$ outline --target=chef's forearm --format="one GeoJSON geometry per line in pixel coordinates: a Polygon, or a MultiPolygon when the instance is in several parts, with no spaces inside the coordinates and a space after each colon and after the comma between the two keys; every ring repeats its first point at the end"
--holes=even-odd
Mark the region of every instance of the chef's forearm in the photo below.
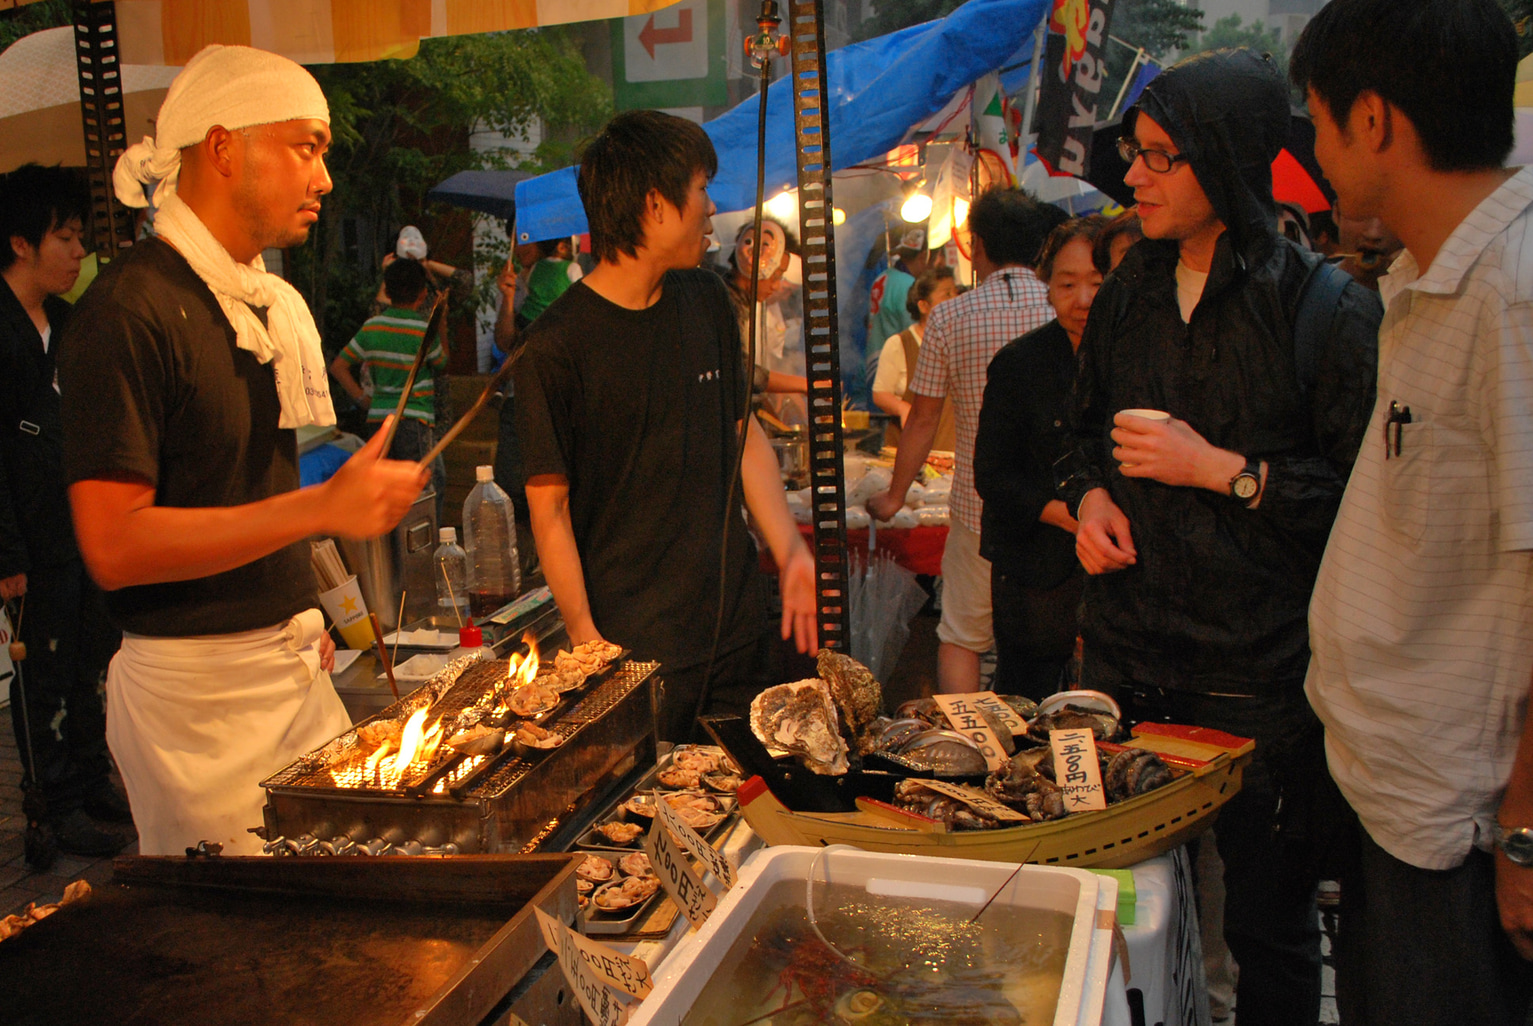
{"type": "Polygon", "coordinates": [[[785,566],[794,549],[805,546],[788,506],[775,455],[758,422],[752,417],[750,421],[741,473],[745,502],[769,548],[779,569],[785,566]]]}
{"type": "Polygon", "coordinates": [[[571,640],[577,644],[601,638],[591,614],[583,573],[583,567],[573,531],[568,502],[568,484],[564,478],[552,475],[539,475],[527,481],[526,492],[534,538],[545,579],[553,594],[571,640]]]}

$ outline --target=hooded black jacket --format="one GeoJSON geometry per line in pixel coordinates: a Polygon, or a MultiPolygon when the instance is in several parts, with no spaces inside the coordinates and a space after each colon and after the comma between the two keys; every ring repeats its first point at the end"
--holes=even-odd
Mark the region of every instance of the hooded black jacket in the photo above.
{"type": "Polygon", "coordinates": [[[1127,569],[1089,579],[1085,599],[1083,684],[1100,687],[1135,683],[1179,690],[1253,695],[1296,686],[1307,670],[1307,606],[1326,540],[1374,404],[1380,303],[1373,293],[1349,283],[1316,354],[1314,382],[1300,382],[1291,327],[1303,283],[1316,258],[1277,235],[1269,165],[1284,141],[1289,117],[1286,89],[1269,61],[1244,50],[1214,52],[1179,64],[1154,80],[1137,106],[1172,136],[1227,230],[1219,238],[1203,296],[1185,324],[1176,297],[1177,242],[1146,240],[1134,246],[1097,295],[1080,350],[1081,365],[1070,406],[1068,451],[1059,466],[1061,495],[1074,513],[1088,490],[1104,486],[1129,520],[1138,562],[1127,569]],[[1125,408],[1163,409],[1214,445],[1269,464],[1259,508],[1250,511],[1225,494],[1122,476],[1111,457],[1112,415],[1125,408]]]}

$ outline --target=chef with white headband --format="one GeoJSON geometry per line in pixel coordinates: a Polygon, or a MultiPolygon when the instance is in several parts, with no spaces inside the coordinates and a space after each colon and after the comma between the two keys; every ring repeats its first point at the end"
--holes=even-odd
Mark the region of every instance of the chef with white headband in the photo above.
{"type": "Polygon", "coordinates": [[[174,854],[207,839],[232,854],[260,851],[248,829],[262,824],[262,778],[345,729],[349,721],[325,670],[334,656],[318,609],[307,541],[312,535],[375,536],[392,529],[412,505],[427,475],[413,463],[381,459],[381,432],[325,483],[299,491],[295,428],[334,423],[319,336],[306,303],[292,286],[263,268],[262,250],[303,244],[332,184],[323,160],[330,141],[328,105],[310,73],[287,58],[247,47],[208,46],[191,60],[171,85],[156,121],[156,136],[130,147],[117,164],[113,182],[120,200],[136,207],[153,203],[155,234],[109,264],[82,298],[60,348],[66,467],[80,548],[125,636],[107,676],[108,742],[124,778],[143,854],[174,854]]]}

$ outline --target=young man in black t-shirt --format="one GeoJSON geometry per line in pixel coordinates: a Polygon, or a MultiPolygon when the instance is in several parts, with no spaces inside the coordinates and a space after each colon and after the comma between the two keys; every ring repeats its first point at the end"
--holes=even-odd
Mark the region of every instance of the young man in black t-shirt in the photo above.
{"type": "MultiPolygon", "coordinates": [[[[741,419],[749,412],[737,327],[723,283],[699,269],[714,208],[705,189],[718,164],[711,142],[696,124],[656,111],[633,111],[615,117],[585,152],[577,178],[599,266],[555,301],[531,328],[516,374],[517,415],[532,523],[540,559],[574,643],[606,638],[660,662],[666,686],[660,725],[662,738],[685,741],[701,708],[738,710],[748,698],[763,639],[764,597],[746,527],[730,517],[725,551],[724,614],[709,694],[703,693],[719,605],[720,540],[741,419]]],[[[783,610],[781,633],[806,653],[816,649],[814,562],[787,508],[775,458],[758,424],[750,419],[741,473],[744,502],[779,566],[783,610]]]]}

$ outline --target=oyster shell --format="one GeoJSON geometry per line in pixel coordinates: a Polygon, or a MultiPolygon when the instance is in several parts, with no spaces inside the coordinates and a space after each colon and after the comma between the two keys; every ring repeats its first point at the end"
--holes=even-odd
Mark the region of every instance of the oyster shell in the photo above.
{"type": "Polygon", "coordinates": [[[587,854],[582,862],[575,869],[577,878],[588,881],[603,882],[609,880],[613,877],[614,869],[612,861],[599,855],[587,854]]]}
{"type": "Polygon", "coordinates": [[[661,786],[669,788],[686,789],[697,788],[700,784],[701,774],[695,769],[673,768],[658,773],[657,780],[661,786]]]}
{"type": "Polygon", "coordinates": [[[635,794],[624,802],[622,806],[623,810],[630,815],[636,816],[646,819],[652,819],[656,815],[655,806],[655,797],[650,794],[635,794]]]}
{"type": "Polygon", "coordinates": [[[687,746],[677,748],[672,755],[672,762],[673,766],[684,769],[693,770],[699,773],[710,773],[719,769],[720,761],[719,755],[701,748],[687,746]]]}
{"type": "Polygon", "coordinates": [[[1050,729],[1091,729],[1097,740],[1111,740],[1118,735],[1120,727],[1119,721],[1107,712],[1070,705],[1066,705],[1056,710],[1041,714],[1033,720],[1029,727],[1030,731],[1042,738],[1046,738],[1050,729]]]}
{"type": "Polygon", "coordinates": [[[722,811],[722,807],[718,798],[714,796],[701,791],[682,791],[665,794],[663,798],[669,806],[678,811],[685,808],[690,808],[709,813],[722,811]]]}
{"type": "Polygon", "coordinates": [[[822,649],[818,654],[817,665],[821,679],[826,682],[840,712],[843,726],[849,736],[856,737],[879,713],[883,703],[882,689],[868,668],[845,654],[828,649],[822,649]]]}
{"type": "Polygon", "coordinates": [[[742,783],[741,778],[735,774],[721,771],[716,773],[705,773],[702,777],[702,782],[705,787],[718,792],[732,794],[736,792],[742,783]]]}
{"type": "Polygon", "coordinates": [[[597,889],[592,896],[591,902],[593,907],[599,911],[612,912],[626,910],[648,899],[659,889],[660,882],[657,876],[627,876],[619,880],[613,881],[597,889]]]}
{"type": "Polygon", "coordinates": [[[519,717],[532,718],[555,707],[559,702],[558,694],[535,681],[515,688],[506,700],[506,708],[519,717]]]}
{"type": "Polygon", "coordinates": [[[447,745],[462,754],[486,756],[496,754],[504,744],[505,730],[480,725],[464,730],[447,739],[447,745]]]}
{"type": "Polygon", "coordinates": [[[597,834],[609,843],[624,847],[633,847],[646,829],[638,824],[619,821],[613,821],[599,825],[595,829],[597,834]]]}
{"type": "Polygon", "coordinates": [[[387,743],[396,746],[402,734],[403,725],[400,721],[387,719],[367,723],[357,727],[355,731],[358,742],[370,751],[387,743]]]}
{"type": "Polygon", "coordinates": [[[556,748],[561,744],[563,739],[557,734],[533,723],[523,723],[517,727],[513,739],[518,743],[529,748],[544,750],[556,748]]]}
{"type": "Polygon", "coordinates": [[[848,772],[848,747],[839,730],[839,717],[829,686],[818,677],[767,688],[751,702],[750,723],[752,731],[765,745],[785,749],[799,756],[808,768],[820,775],[842,775],[848,772]]]}
{"type": "Polygon", "coordinates": [[[894,713],[896,720],[911,719],[918,719],[930,726],[947,726],[948,722],[939,705],[931,697],[924,697],[907,701],[895,709],[894,713]]]}
{"type": "Polygon", "coordinates": [[[620,870],[628,876],[651,877],[656,875],[653,870],[648,855],[642,851],[620,857],[618,863],[620,870]]]}

